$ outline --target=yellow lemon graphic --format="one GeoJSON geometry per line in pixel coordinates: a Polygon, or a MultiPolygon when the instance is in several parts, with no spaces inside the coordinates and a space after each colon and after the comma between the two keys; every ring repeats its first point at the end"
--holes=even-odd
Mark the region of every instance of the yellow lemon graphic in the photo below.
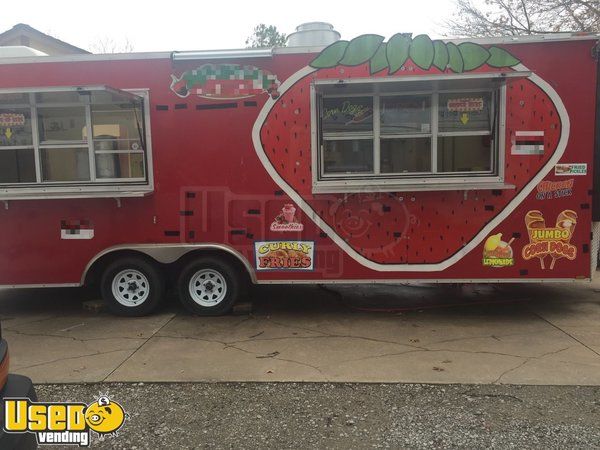
{"type": "Polygon", "coordinates": [[[121,427],[125,419],[125,413],[123,408],[117,403],[108,399],[110,398],[102,396],[95,402],[88,405],[85,411],[85,419],[90,429],[98,433],[110,433],[116,431],[121,427]]]}
{"type": "Polygon", "coordinates": [[[485,250],[489,252],[495,250],[500,244],[502,236],[502,233],[497,233],[499,234],[489,236],[486,241],[484,245],[485,250]]]}

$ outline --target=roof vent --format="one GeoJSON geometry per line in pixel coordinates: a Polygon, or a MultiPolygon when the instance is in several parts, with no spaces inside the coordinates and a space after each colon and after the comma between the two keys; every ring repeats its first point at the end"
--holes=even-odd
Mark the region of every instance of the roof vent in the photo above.
{"type": "Polygon", "coordinates": [[[296,31],[288,36],[287,43],[288,47],[320,47],[329,45],[339,40],[340,38],[340,33],[334,30],[333,25],[323,22],[310,22],[308,23],[304,23],[296,27],[296,31]]]}
{"type": "Polygon", "coordinates": [[[30,47],[24,46],[0,46],[0,58],[24,57],[41,56],[47,56],[47,54],[30,47]]]}

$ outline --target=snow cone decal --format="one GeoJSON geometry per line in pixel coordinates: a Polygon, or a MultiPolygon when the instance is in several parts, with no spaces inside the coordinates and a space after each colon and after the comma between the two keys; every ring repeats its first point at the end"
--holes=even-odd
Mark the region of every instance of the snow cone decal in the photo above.
{"type": "Polygon", "coordinates": [[[270,226],[270,230],[279,232],[292,231],[299,232],[303,231],[304,227],[302,223],[301,224],[296,216],[296,209],[294,205],[290,203],[283,206],[280,213],[276,216],[274,220],[270,226]]]}
{"type": "MultiPolygon", "coordinates": [[[[527,197],[559,161],[565,150],[569,134],[569,117],[558,94],[546,81],[525,67],[517,57],[504,48],[464,42],[457,45],[420,35],[413,38],[398,33],[385,42],[382,36],[369,34],[347,41],[337,41],[315,56],[309,65],[294,73],[279,86],[279,97],[267,99],[253,127],[253,143],[258,156],[268,173],[294,204],[352,258],[364,266],[377,271],[424,272],[441,271],[455,264],[484,241],[527,197]],[[475,190],[413,190],[409,187],[401,191],[396,187],[392,192],[366,192],[314,193],[313,186],[312,137],[311,120],[311,84],[323,80],[401,80],[405,77],[437,76],[441,79],[467,72],[482,74],[509,73],[513,71],[527,74],[506,80],[506,94],[503,147],[498,150],[504,159],[504,189],[492,187],[475,190]],[[511,154],[511,136],[528,131],[543,132],[543,151],[525,155],[511,154]]],[[[464,95],[452,107],[460,120],[468,122],[471,114],[481,113],[481,97],[464,95]]]]}

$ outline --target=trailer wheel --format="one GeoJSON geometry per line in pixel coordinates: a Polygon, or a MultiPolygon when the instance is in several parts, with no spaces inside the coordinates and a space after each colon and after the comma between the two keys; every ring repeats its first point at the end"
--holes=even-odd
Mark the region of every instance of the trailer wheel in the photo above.
{"type": "Polygon", "coordinates": [[[236,269],[226,262],[220,259],[212,257],[203,257],[193,261],[184,268],[178,280],[178,290],[180,301],[190,312],[200,315],[220,315],[228,313],[240,295],[241,281],[236,269]]]}
{"type": "Polygon", "coordinates": [[[112,313],[123,316],[144,316],[154,311],[161,301],[165,292],[165,283],[162,275],[155,265],[141,258],[130,257],[118,260],[107,267],[102,276],[101,287],[102,295],[112,313]]]}

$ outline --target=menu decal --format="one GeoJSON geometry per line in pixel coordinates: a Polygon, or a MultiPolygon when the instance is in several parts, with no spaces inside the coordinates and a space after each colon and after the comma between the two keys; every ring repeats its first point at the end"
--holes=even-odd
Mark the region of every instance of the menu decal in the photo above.
{"type": "Polygon", "coordinates": [[[563,258],[570,260],[574,260],[577,255],[577,247],[569,242],[572,238],[577,222],[577,212],[570,210],[565,210],[558,214],[554,227],[547,226],[542,213],[538,210],[532,210],[527,213],[525,217],[525,222],[530,242],[522,248],[522,255],[525,260],[537,258],[540,260],[540,265],[541,269],[546,269],[545,260],[549,255],[551,258],[549,269],[553,270],[557,260],[563,258]]]}
{"type": "Polygon", "coordinates": [[[299,232],[303,231],[304,225],[300,223],[295,215],[296,209],[294,205],[290,203],[284,205],[280,213],[275,218],[273,222],[271,223],[270,228],[271,231],[280,232],[292,231],[299,232]]]}
{"type": "Polygon", "coordinates": [[[563,181],[544,181],[540,182],[537,186],[537,190],[536,199],[540,200],[560,198],[565,197],[572,196],[573,187],[574,183],[574,179],[573,178],[563,181]]]}
{"type": "Polygon", "coordinates": [[[5,127],[24,126],[25,122],[25,118],[24,114],[12,113],[0,113],[0,127],[5,127]]]}
{"type": "Polygon", "coordinates": [[[511,245],[515,238],[511,238],[508,242],[502,241],[502,232],[488,237],[484,245],[482,265],[485,267],[493,267],[497,268],[501,267],[514,266],[514,261],[513,252],[511,245]]]}
{"type": "Polygon", "coordinates": [[[562,163],[555,165],[555,175],[559,176],[563,176],[574,175],[582,176],[587,174],[587,163],[562,163]]]}
{"type": "Polygon", "coordinates": [[[310,271],[314,269],[314,253],[315,243],[312,241],[260,241],[255,243],[255,248],[256,266],[257,270],[297,270],[310,271]]]}

